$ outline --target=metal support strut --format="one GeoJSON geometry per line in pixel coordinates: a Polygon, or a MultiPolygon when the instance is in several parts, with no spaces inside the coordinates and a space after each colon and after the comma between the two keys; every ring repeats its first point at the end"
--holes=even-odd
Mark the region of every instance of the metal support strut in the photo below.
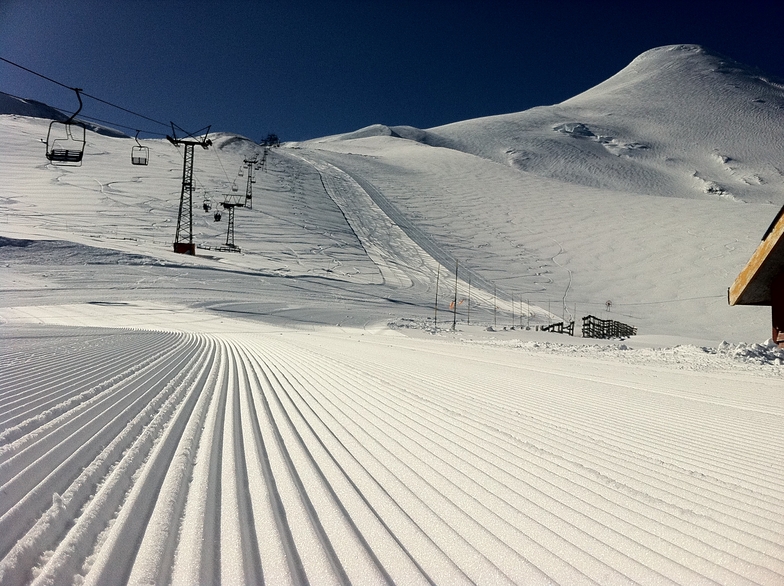
{"type": "Polygon", "coordinates": [[[195,247],[193,243],[192,218],[193,167],[194,149],[194,144],[185,143],[185,148],[182,185],[177,225],[174,246],[174,252],[195,255],[195,247]],[[184,215],[184,206],[187,193],[187,224],[183,223],[184,215]]]}
{"type": "Polygon", "coordinates": [[[252,185],[255,181],[253,176],[254,168],[257,163],[257,159],[258,158],[254,157],[250,159],[244,159],[244,164],[248,169],[245,199],[245,204],[244,204],[246,208],[252,209],[252,185]]]}
{"type": "Polygon", "coordinates": [[[234,216],[235,206],[231,205],[226,208],[228,212],[228,224],[227,231],[226,246],[233,248],[235,247],[234,240],[234,216]]]}
{"type": "Polygon", "coordinates": [[[183,173],[181,193],[175,239],[173,247],[175,253],[195,255],[195,245],[193,241],[193,207],[192,209],[194,148],[197,144],[206,150],[212,143],[207,137],[210,126],[206,127],[206,132],[203,138],[197,138],[188,133],[188,138],[180,139],[176,138],[175,126],[172,122],[172,136],[167,136],[168,140],[177,147],[184,144],[185,148],[183,163],[183,173]]]}

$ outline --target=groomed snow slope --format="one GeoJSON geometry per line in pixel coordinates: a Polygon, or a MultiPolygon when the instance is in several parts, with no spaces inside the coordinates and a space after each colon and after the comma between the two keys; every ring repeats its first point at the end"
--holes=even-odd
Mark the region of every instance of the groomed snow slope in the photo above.
{"type": "Polygon", "coordinates": [[[629,354],[624,362],[509,349],[332,330],[304,333],[205,317],[174,307],[127,304],[26,309],[46,326],[3,329],[4,343],[14,342],[2,363],[0,475],[3,479],[0,524],[0,583],[67,584],[84,576],[85,583],[193,583],[518,584],[778,584],[784,576],[782,479],[781,386],[759,368],[743,371],[721,356],[703,360],[701,372],[645,364],[629,354]],[[87,325],[125,323],[135,328],[108,329],[87,325]]]}
{"type": "MultiPolygon", "coordinates": [[[[270,151],[253,187],[253,207],[236,210],[236,241],[243,253],[224,252],[226,217],[214,223],[212,213],[234,182],[245,192],[238,166],[261,148],[237,135],[215,134],[213,148],[195,152],[195,258],[172,254],[183,154],[166,141],[142,141],[152,149],[149,167],[130,166],[131,140],[90,133],[82,167],[53,167],[43,158],[46,120],[0,115],[0,509],[0,584],[384,584],[781,584],[784,580],[784,408],[784,353],[763,342],[770,322],[766,308],[727,308],[726,289],[782,203],[768,204],[750,190],[747,204],[714,194],[656,195],[657,174],[646,175],[649,190],[596,188],[526,172],[485,155],[427,144],[429,130],[379,127],[270,151]],[[611,316],[641,328],[639,337],[603,342],[520,329],[520,322],[543,325],[563,314],[611,316]],[[459,260],[457,331],[450,332],[455,260],[459,260]],[[433,303],[438,282],[440,331],[433,333],[433,303]]],[[[470,120],[462,136],[491,153],[503,137],[470,120]]],[[[753,143],[751,134],[737,133],[737,145],[753,143]]]]}

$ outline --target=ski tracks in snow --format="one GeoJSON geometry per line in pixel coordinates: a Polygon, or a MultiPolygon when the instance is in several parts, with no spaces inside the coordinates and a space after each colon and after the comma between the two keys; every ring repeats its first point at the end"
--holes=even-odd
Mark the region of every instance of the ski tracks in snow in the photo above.
{"type": "Polygon", "coordinates": [[[589,377],[513,362],[460,367],[454,348],[442,354],[401,343],[362,342],[301,334],[203,334],[101,329],[84,331],[62,347],[34,341],[2,358],[0,384],[0,584],[208,584],[471,584],[781,583],[784,578],[784,499],[780,474],[773,464],[782,451],[781,412],[750,397],[735,409],[720,397],[732,385],[718,380],[715,400],[670,376],[646,390],[610,368],[589,377]]]}
{"type": "MultiPolygon", "coordinates": [[[[398,289],[414,289],[420,292],[431,292],[437,284],[448,292],[444,298],[451,299],[452,289],[450,274],[455,275],[455,259],[404,218],[377,189],[364,179],[357,177],[325,160],[315,151],[297,152],[289,155],[307,163],[319,173],[325,192],[340,209],[344,217],[369,257],[377,267],[385,284],[398,289]],[[408,232],[400,226],[407,225],[408,232]],[[444,278],[439,282],[438,274],[444,278]]],[[[497,298],[494,286],[473,271],[464,270],[456,285],[458,295],[464,298],[470,296],[472,305],[498,309],[514,314],[515,300],[505,294],[497,298]],[[465,279],[465,274],[474,275],[473,288],[465,279]]],[[[530,312],[531,316],[538,314],[546,319],[556,317],[540,308],[526,304],[525,312],[530,312]]]]}

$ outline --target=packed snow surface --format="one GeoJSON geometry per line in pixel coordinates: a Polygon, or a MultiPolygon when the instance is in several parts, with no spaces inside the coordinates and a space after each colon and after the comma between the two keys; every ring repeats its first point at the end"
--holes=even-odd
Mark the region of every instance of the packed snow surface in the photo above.
{"type": "Polygon", "coordinates": [[[784,583],[784,353],[768,341],[769,308],[727,307],[726,291],[784,200],[784,148],[774,135],[784,104],[782,85],[698,46],[672,46],[648,51],[611,79],[562,104],[426,130],[376,125],[350,133],[267,150],[240,136],[219,132],[210,149],[194,152],[194,257],[172,253],[182,177],[183,153],[165,140],[149,140],[149,166],[130,165],[131,139],[89,132],[82,166],[53,166],[44,158],[45,106],[5,100],[0,155],[0,585],[35,584],[779,584],[784,583]],[[634,325],[639,333],[621,341],[580,338],[581,317],[590,315],[634,325]],[[251,207],[235,209],[237,253],[226,251],[228,210],[213,221],[225,194],[243,196],[252,187],[251,207]],[[576,321],[575,338],[539,330],[560,320],[576,321]],[[254,155],[265,159],[252,184],[242,161],[254,155]]]}

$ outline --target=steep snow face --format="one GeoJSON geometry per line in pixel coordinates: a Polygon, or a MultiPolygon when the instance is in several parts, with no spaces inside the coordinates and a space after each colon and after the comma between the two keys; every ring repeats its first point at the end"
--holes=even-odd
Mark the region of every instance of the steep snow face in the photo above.
{"type": "Polygon", "coordinates": [[[676,45],[657,48],[644,53],[613,77],[583,93],[557,105],[534,108],[528,111],[456,123],[428,130],[428,142],[474,154],[525,171],[578,184],[628,192],[689,198],[720,198],[753,202],[784,203],[784,146],[779,135],[784,116],[784,86],[756,71],[695,45],[676,45]]]}
{"type": "Polygon", "coordinates": [[[0,92],[0,113],[5,114],[12,114],[30,117],[45,118],[55,120],[66,120],[68,117],[58,110],[38,101],[20,98],[6,93],[0,92]]]}
{"type": "MultiPolygon", "coordinates": [[[[44,103],[33,100],[20,98],[6,93],[0,92],[0,114],[8,114],[18,116],[40,118],[59,121],[66,121],[70,116],[44,103]]],[[[114,137],[127,137],[126,133],[94,123],[83,121],[79,121],[87,128],[97,133],[114,137]]]]}

